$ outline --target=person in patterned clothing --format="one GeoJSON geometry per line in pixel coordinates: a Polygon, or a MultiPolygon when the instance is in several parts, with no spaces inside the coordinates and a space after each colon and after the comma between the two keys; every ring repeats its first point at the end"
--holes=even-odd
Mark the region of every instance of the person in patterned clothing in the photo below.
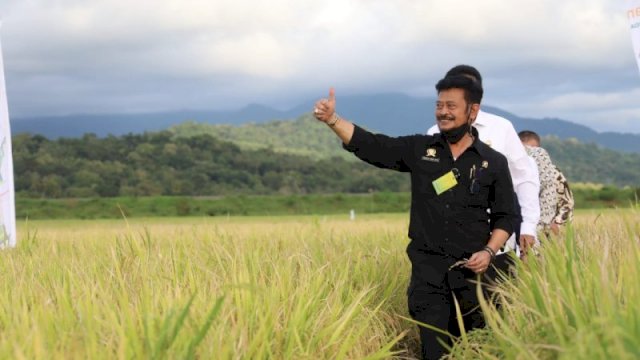
{"type": "Polygon", "coordinates": [[[572,220],[573,216],[574,201],[573,196],[566,178],[557,166],[553,164],[547,151],[540,146],[540,138],[538,134],[532,131],[526,130],[518,134],[525,147],[528,155],[534,159],[538,167],[540,180],[540,221],[538,225],[538,231],[544,233],[548,239],[552,233],[558,235],[560,230],[560,226],[572,220]]]}

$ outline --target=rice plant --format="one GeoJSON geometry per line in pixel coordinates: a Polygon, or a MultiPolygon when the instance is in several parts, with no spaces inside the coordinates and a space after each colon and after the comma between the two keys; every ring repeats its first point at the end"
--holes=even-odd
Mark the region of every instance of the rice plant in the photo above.
{"type": "MultiPolygon", "coordinates": [[[[360,216],[354,221],[334,216],[185,218],[85,221],[43,221],[19,224],[19,247],[0,252],[0,272],[3,278],[0,294],[0,358],[27,359],[417,359],[417,328],[407,317],[406,294],[409,264],[405,254],[407,221],[406,214],[360,216]]],[[[452,359],[640,359],[640,236],[638,208],[624,211],[579,212],[572,227],[560,237],[545,243],[540,255],[519,264],[517,277],[497,290],[502,306],[498,311],[484,304],[489,327],[466,333],[453,348],[452,359]]]]}
{"type": "Polygon", "coordinates": [[[471,333],[467,339],[458,343],[451,357],[476,359],[640,359],[640,280],[640,214],[637,210],[590,212],[582,213],[564,235],[545,243],[540,255],[520,264],[516,280],[507,283],[497,292],[503,306],[498,310],[484,305],[489,325],[487,329],[471,333]]]}
{"type": "Polygon", "coordinates": [[[0,303],[0,358],[31,359],[190,359],[379,359],[407,355],[400,341],[405,335],[406,324],[395,314],[404,306],[407,266],[403,251],[403,221],[398,217],[352,221],[311,217],[273,218],[116,221],[46,221],[20,225],[21,239],[16,249],[0,253],[0,271],[3,275],[0,303]]]}

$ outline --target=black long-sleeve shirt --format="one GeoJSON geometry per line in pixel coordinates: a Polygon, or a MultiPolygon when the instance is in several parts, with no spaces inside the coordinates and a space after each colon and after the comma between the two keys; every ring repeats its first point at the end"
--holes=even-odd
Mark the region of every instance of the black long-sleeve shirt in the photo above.
{"type": "Polygon", "coordinates": [[[488,243],[492,229],[501,229],[511,234],[515,224],[519,223],[520,219],[515,210],[515,196],[506,158],[479,140],[475,129],[475,139],[471,146],[455,160],[446,141],[438,134],[395,137],[371,133],[355,125],[352,140],[344,148],[353,153],[359,158],[375,166],[410,173],[412,194],[409,231],[409,237],[426,250],[447,255],[456,258],[468,257],[474,252],[481,250],[488,243]],[[437,196],[432,182],[450,171],[457,175],[457,185],[437,196]]]}

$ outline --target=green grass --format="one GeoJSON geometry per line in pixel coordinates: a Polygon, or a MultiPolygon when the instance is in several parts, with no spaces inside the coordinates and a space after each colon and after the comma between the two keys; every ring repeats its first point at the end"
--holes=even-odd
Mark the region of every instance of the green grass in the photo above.
{"type": "MultiPolygon", "coordinates": [[[[286,195],[232,195],[220,197],[185,197],[176,196],[92,198],[48,199],[31,199],[18,195],[16,201],[16,215],[18,219],[119,219],[125,216],[129,218],[156,217],[197,217],[258,216],[306,215],[323,214],[348,214],[352,208],[358,214],[389,213],[408,213],[410,204],[410,193],[374,192],[365,194],[346,194],[340,193],[328,194],[286,195]]],[[[579,187],[574,192],[578,209],[597,209],[631,207],[637,202],[637,197],[634,189],[619,189],[608,187],[597,189],[579,187]]]]}
{"type": "Polygon", "coordinates": [[[364,194],[340,194],[278,195],[234,195],[222,197],[127,197],[72,199],[32,199],[18,197],[16,203],[16,215],[18,219],[118,219],[124,216],[129,218],[191,216],[223,217],[239,215],[246,216],[260,215],[265,216],[331,214],[348,214],[352,208],[358,213],[409,212],[410,195],[406,193],[382,193],[364,194]]]}

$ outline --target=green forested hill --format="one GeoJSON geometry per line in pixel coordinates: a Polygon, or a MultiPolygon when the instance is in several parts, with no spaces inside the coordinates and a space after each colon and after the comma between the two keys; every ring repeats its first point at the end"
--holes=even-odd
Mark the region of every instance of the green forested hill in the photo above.
{"type": "Polygon", "coordinates": [[[51,140],[39,135],[22,134],[13,137],[13,152],[16,194],[23,198],[60,198],[170,195],[209,196],[262,194],[359,193],[386,191],[409,191],[408,174],[378,169],[361,162],[346,161],[340,158],[313,159],[300,155],[277,153],[269,149],[249,150],[205,134],[187,137],[178,137],[169,132],[162,132],[99,138],[94,135],[86,135],[79,139],[65,139],[51,140]]]}
{"type": "MultiPolygon", "coordinates": [[[[269,149],[277,152],[304,155],[316,159],[326,159],[337,156],[350,161],[355,161],[355,157],[343,150],[338,139],[326,126],[316,120],[309,114],[292,121],[276,121],[259,124],[247,124],[239,126],[202,124],[202,123],[186,123],[172,127],[169,131],[180,137],[187,137],[199,134],[208,134],[220,139],[232,142],[243,148],[250,149],[269,149]]],[[[638,187],[640,183],[640,153],[622,153],[607,149],[593,143],[585,144],[573,139],[565,140],[550,136],[543,138],[543,147],[547,149],[553,160],[562,170],[570,181],[638,187]]]]}
{"type": "MultiPolygon", "coordinates": [[[[240,194],[362,193],[384,191],[406,191],[410,188],[407,174],[378,169],[355,159],[352,155],[343,150],[333,132],[324,125],[307,116],[294,121],[281,121],[258,125],[245,125],[240,127],[187,124],[162,132],[100,138],[89,133],[81,138],[51,140],[39,135],[20,134],[13,137],[13,154],[16,191],[20,197],[43,198],[178,195],[209,196],[240,194]]],[[[576,141],[545,138],[543,144],[571,182],[584,182],[637,187],[640,182],[640,154],[623,154],[601,148],[593,144],[583,144],[576,141]]]]}
{"type": "Polygon", "coordinates": [[[187,122],[170,128],[169,131],[179,137],[188,137],[203,134],[207,134],[219,139],[232,142],[243,148],[252,150],[267,149],[277,152],[307,156],[315,160],[339,157],[348,160],[354,160],[353,156],[342,149],[340,141],[332,131],[328,130],[326,125],[320,123],[309,114],[301,117],[294,121],[288,120],[282,120],[256,124],[251,123],[237,126],[231,125],[214,125],[205,123],[187,122]]]}
{"type": "Polygon", "coordinates": [[[606,184],[622,186],[640,187],[640,153],[623,153],[603,148],[593,143],[581,143],[576,140],[562,140],[552,136],[542,138],[542,146],[547,149],[552,159],[561,169],[568,179],[573,181],[606,184]]]}

